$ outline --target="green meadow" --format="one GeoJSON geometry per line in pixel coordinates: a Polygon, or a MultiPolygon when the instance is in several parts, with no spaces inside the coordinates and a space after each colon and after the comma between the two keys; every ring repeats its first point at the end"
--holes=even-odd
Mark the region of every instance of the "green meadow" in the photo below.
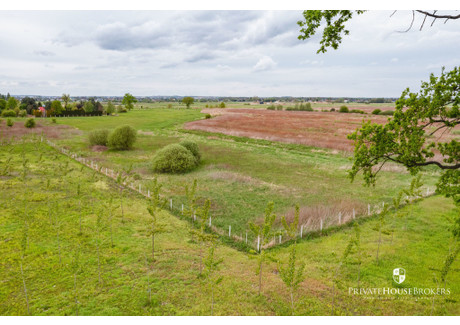
{"type": "MultiPolygon", "coordinates": [[[[4,143],[0,148],[0,210],[0,315],[211,315],[210,286],[198,276],[200,247],[191,237],[192,223],[178,218],[164,210],[158,217],[166,227],[166,232],[156,237],[156,260],[151,259],[151,240],[147,232],[149,216],[147,210],[148,200],[132,191],[125,190],[123,220],[121,214],[119,193],[116,182],[76,162],[39,141],[28,143],[4,143]]],[[[357,228],[351,227],[298,241],[298,260],[306,265],[306,276],[295,295],[295,315],[459,315],[460,284],[458,260],[454,264],[444,283],[440,282],[440,271],[451,246],[450,221],[458,212],[449,199],[433,196],[405,206],[400,212],[407,212],[407,218],[392,212],[385,217],[385,227],[392,232],[384,234],[379,247],[377,228],[380,222],[377,216],[358,220],[361,248],[352,252],[345,261],[341,257],[357,228]],[[427,296],[418,294],[362,296],[350,294],[349,288],[448,288],[452,294],[445,296],[427,296]],[[394,268],[403,268],[407,271],[405,283],[396,284],[391,277],[394,268]]],[[[252,254],[231,248],[219,239],[215,254],[224,260],[217,273],[224,278],[215,289],[213,315],[291,315],[289,294],[279,276],[276,260],[287,262],[289,245],[282,245],[265,251],[272,257],[265,266],[261,294],[258,295],[258,277],[255,273],[257,263],[252,254]]],[[[269,148],[248,145],[246,154],[273,156],[269,148]]],[[[308,152],[295,154],[291,164],[300,163],[308,157],[308,152]]],[[[231,152],[236,144],[223,141],[217,145],[231,152]]],[[[138,148],[155,139],[141,137],[138,148]]],[[[169,190],[167,177],[163,177],[160,182],[169,190]]],[[[112,163],[123,164],[123,157],[117,157],[112,163]]],[[[330,163],[339,165],[342,158],[338,157],[330,163]]],[[[203,148],[215,146],[203,140],[203,148]]],[[[286,153],[278,153],[281,158],[292,157],[286,153]]],[[[204,167],[195,174],[206,173],[204,167]]],[[[199,183],[200,188],[207,185],[199,183]]]]}

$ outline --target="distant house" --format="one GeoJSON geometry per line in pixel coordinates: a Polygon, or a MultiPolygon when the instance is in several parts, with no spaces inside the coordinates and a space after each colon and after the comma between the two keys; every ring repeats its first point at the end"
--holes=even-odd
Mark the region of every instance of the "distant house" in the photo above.
{"type": "Polygon", "coordinates": [[[46,117],[46,111],[45,107],[40,107],[38,108],[41,113],[42,113],[42,117],[46,117]]]}

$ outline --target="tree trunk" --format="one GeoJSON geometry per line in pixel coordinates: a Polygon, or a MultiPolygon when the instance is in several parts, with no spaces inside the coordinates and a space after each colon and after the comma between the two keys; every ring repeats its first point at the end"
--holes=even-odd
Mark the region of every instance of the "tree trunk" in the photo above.
{"type": "Polygon", "coordinates": [[[121,187],[120,191],[120,195],[121,207],[121,220],[123,224],[124,221],[124,217],[123,202],[123,190],[121,187]]]}
{"type": "MultiPolygon", "coordinates": [[[[59,234],[59,228],[57,227],[56,230],[57,234],[58,250],[59,259],[59,263],[62,264],[61,253],[60,239],[59,234]]],[[[59,226],[57,224],[56,222],[56,226],[59,226]]]]}
{"type": "Polygon", "coordinates": [[[153,233],[152,235],[152,259],[154,263],[155,259],[154,250],[155,244],[155,237],[153,233]]]}
{"type": "Polygon", "coordinates": [[[27,309],[27,313],[29,316],[30,312],[29,307],[29,303],[28,298],[26,285],[25,278],[23,270],[23,268],[22,259],[20,265],[22,278],[23,282],[23,286],[25,295],[27,309]]]}
{"type": "Polygon", "coordinates": [[[262,263],[261,261],[259,268],[259,297],[261,293],[262,279],[262,263]]]}
{"type": "Polygon", "coordinates": [[[78,303],[77,286],[77,275],[75,272],[74,277],[74,285],[75,299],[76,315],[77,317],[78,315],[78,310],[79,312],[78,303]]]}
{"type": "Polygon", "coordinates": [[[211,316],[213,316],[213,312],[214,300],[214,287],[215,286],[211,285],[211,299],[212,297],[211,306],[211,316]]]}
{"type": "Polygon", "coordinates": [[[81,201],[80,199],[79,206],[79,226],[80,234],[82,234],[82,212],[81,205],[81,201]]]}
{"type": "Polygon", "coordinates": [[[98,280],[100,284],[102,283],[101,276],[100,259],[100,253],[99,244],[99,240],[98,238],[97,247],[97,251],[98,267],[98,280]]]}
{"type": "Polygon", "coordinates": [[[379,232],[378,246],[376,258],[377,264],[379,263],[379,251],[381,240],[381,227],[380,225],[379,232]]]}

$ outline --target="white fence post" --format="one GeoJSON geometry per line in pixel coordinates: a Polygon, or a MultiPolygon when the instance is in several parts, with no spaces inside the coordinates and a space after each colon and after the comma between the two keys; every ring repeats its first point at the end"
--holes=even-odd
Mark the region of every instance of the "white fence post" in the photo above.
{"type": "Polygon", "coordinates": [[[259,253],[260,249],[260,235],[258,235],[257,244],[257,250],[259,253]]]}
{"type": "Polygon", "coordinates": [[[302,239],[303,235],[303,225],[301,225],[300,236],[302,239]]]}
{"type": "Polygon", "coordinates": [[[323,226],[323,219],[321,219],[320,222],[320,229],[322,232],[323,226]]]}
{"type": "Polygon", "coordinates": [[[181,208],[181,212],[183,215],[184,206],[182,203],[181,208]]]}
{"type": "Polygon", "coordinates": [[[426,196],[429,196],[429,187],[427,187],[426,196]]]}
{"type": "Polygon", "coordinates": [[[150,199],[150,190],[148,190],[148,196],[150,199]]]}
{"type": "Polygon", "coordinates": [[[172,198],[170,198],[170,209],[171,211],[173,207],[172,202],[172,198]]]}
{"type": "Polygon", "coordinates": [[[231,237],[231,225],[229,225],[229,237],[231,237]]]}
{"type": "Polygon", "coordinates": [[[339,222],[339,226],[341,223],[341,213],[340,211],[338,216],[339,222]]]}
{"type": "Polygon", "coordinates": [[[370,216],[370,204],[368,204],[368,216],[370,216]]]}
{"type": "Polygon", "coordinates": [[[247,231],[246,232],[246,245],[248,241],[247,231]]]}

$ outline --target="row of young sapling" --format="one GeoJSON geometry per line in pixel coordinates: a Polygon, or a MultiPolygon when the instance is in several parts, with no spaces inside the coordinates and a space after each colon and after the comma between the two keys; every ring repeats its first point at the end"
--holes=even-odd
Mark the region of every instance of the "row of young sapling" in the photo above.
{"type": "MultiPolygon", "coordinates": [[[[190,230],[191,240],[199,245],[199,273],[198,278],[206,284],[210,291],[211,303],[211,316],[214,312],[214,299],[216,287],[222,282],[223,278],[218,272],[223,259],[217,258],[215,251],[218,236],[207,231],[207,224],[209,219],[210,201],[206,200],[203,205],[194,204],[192,209],[184,208],[183,213],[190,216],[193,212],[196,223],[190,230]]],[[[168,231],[166,223],[162,223],[160,212],[166,208],[168,201],[160,196],[161,185],[154,180],[147,207],[150,217],[146,227],[146,234],[151,237],[151,245],[152,261],[155,262],[155,237],[168,231]]],[[[115,209],[112,198],[104,205],[104,213],[100,212],[96,213],[96,223],[93,230],[94,241],[96,246],[98,283],[103,286],[102,256],[102,252],[104,239],[102,233],[109,222],[111,244],[113,248],[112,218],[115,209]]],[[[28,280],[23,270],[23,263],[29,247],[29,224],[33,215],[28,210],[28,203],[29,191],[25,190],[23,200],[24,210],[21,214],[24,219],[23,235],[21,242],[21,256],[20,267],[22,276],[24,293],[27,309],[27,314],[31,314],[29,307],[28,280]]],[[[290,261],[285,265],[278,260],[280,277],[290,290],[292,308],[294,308],[294,293],[303,279],[303,266],[298,267],[295,261],[295,251],[293,251],[290,261]],[[294,271],[295,277],[291,276],[294,271]]],[[[63,265],[60,236],[62,223],[57,202],[48,201],[48,208],[50,223],[56,232],[57,252],[59,259],[59,265],[63,265]]],[[[273,202],[267,207],[265,225],[257,225],[251,224],[251,228],[264,245],[272,234],[271,228],[275,219],[273,212],[273,202]]],[[[81,271],[82,267],[79,260],[80,256],[80,248],[74,250],[73,260],[70,266],[73,273],[74,287],[75,314],[79,313],[78,282],[77,278],[81,271]]],[[[55,167],[53,172],[61,175],[57,184],[62,187],[67,180],[65,176],[75,170],[67,163],[55,167]]],[[[265,249],[261,249],[257,252],[253,252],[258,261],[257,274],[259,274],[259,294],[261,293],[262,281],[262,266],[269,256],[265,254],[265,249]]],[[[24,189],[29,189],[27,182],[30,168],[23,148],[22,180],[24,189]]],[[[187,196],[196,204],[196,180],[191,187],[186,186],[187,196]]],[[[81,210],[83,193],[77,184],[76,197],[79,201],[80,229],[82,235],[81,218],[83,214],[81,210]]],[[[150,279],[150,268],[147,268],[147,285],[150,303],[152,293],[150,279]]],[[[296,213],[296,226],[291,225],[285,229],[292,235],[292,230],[297,228],[298,220],[298,213],[296,213]]],[[[49,187],[49,178],[47,178],[47,187],[49,187]]],[[[41,153],[38,164],[42,157],[41,153]]]]}
{"type": "MultiPolygon", "coordinates": [[[[273,212],[275,204],[269,203],[265,212],[264,223],[258,224],[250,223],[250,232],[257,240],[257,245],[250,255],[257,260],[256,274],[259,278],[259,294],[261,293],[264,267],[269,260],[277,263],[280,277],[289,290],[292,314],[295,314],[295,295],[304,278],[304,263],[298,263],[296,252],[299,224],[299,208],[296,207],[294,221],[289,224],[283,216],[281,222],[286,237],[294,243],[290,246],[289,258],[287,263],[274,259],[268,249],[274,237],[279,236],[279,231],[272,229],[277,216],[273,212]]],[[[222,281],[222,277],[218,275],[219,266],[222,261],[215,256],[216,241],[217,235],[208,232],[210,225],[210,201],[206,200],[203,205],[199,205],[196,193],[197,184],[195,180],[190,187],[186,186],[187,205],[181,206],[181,214],[195,221],[195,226],[191,228],[190,233],[193,241],[199,243],[199,276],[208,284],[211,291],[211,315],[214,311],[214,288],[222,281]],[[209,249],[208,254],[204,255],[205,248],[209,249]]],[[[391,236],[391,244],[394,237],[394,225],[388,217],[390,211],[395,211],[393,218],[401,217],[405,219],[404,228],[408,227],[407,218],[412,212],[411,208],[401,211],[400,207],[405,203],[410,203],[412,198],[422,198],[422,184],[419,176],[413,179],[409,188],[401,191],[394,199],[392,204],[383,205],[377,214],[378,220],[374,229],[378,235],[376,251],[376,262],[379,263],[379,256],[380,248],[384,241],[384,236],[391,236]]],[[[347,265],[356,265],[357,279],[359,289],[361,277],[360,270],[362,260],[359,223],[352,220],[355,231],[351,233],[349,241],[341,257],[331,270],[332,276],[332,295],[331,314],[335,314],[336,302],[336,288],[340,286],[343,278],[341,274],[347,265]]],[[[166,231],[166,226],[159,221],[159,212],[168,206],[173,209],[172,201],[161,198],[160,192],[161,186],[154,180],[152,191],[148,190],[147,195],[150,199],[148,209],[151,218],[148,227],[148,233],[152,240],[152,259],[155,260],[155,236],[166,231]]],[[[22,177],[24,184],[24,228],[21,244],[22,257],[20,265],[28,313],[29,307],[27,288],[23,268],[23,261],[28,243],[28,223],[27,180],[28,162],[23,152],[23,173],[22,177]]],[[[98,214],[96,229],[96,246],[99,282],[101,283],[101,265],[100,259],[102,214],[98,214]]],[[[59,220],[50,214],[50,219],[56,231],[59,259],[61,264],[61,248],[59,239],[60,229],[59,220]]],[[[447,274],[450,269],[449,259],[447,259],[444,266],[440,271],[441,281],[445,283],[447,274]]],[[[125,185],[129,170],[125,176],[117,175],[117,182],[125,185]]],[[[112,200],[105,208],[111,216],[114,209],[112,200]]],[[[74,262],[76,270],[80,269],[77,253],[74,262]]],[[[70,172],[68,166],[58,167],[65,173],[70,172]]],[[[76,292],[78,272],[74,274],[76,292]]],[[[151,300],[150,280],[148,284],[149,299],[151,300]]],[[[64,149],[62,153],[71,156],[73,155],[64,149]]],[[[76,294],[75,303],[78,314],[78,303],[76,294]]],[[[121,210],[123,203],[121,195],[121,210]]],[[[111,234],[112,246],[114,240],[111,234]]],[[[110,173],[105,169],[106,174],[110,173]]]]}
{"type": "MultiPolygon", "coordinates": [[[[385,208],[385,202],[375,205],[367,204],[367,213],[362,214],[358,214],[355,208],[350,211],[339,211],[336,215],[327,214],[320,218],[315,219],[311,218],[299,225],[296,231],[296,237],[302,238],[307,236],[312,233],[321,233],[326,230],[333,227],[338,227],[349,224],[356,219],[368,216],[379,215],[385,208]]],[[[59,147],[54,143],[47,139],[47,143],[62,153],[100,173],[115,180],[120,186],[120,193],[127,187],[147,198],[152,198],[151,189],[142,187],[141,183],[136,184],[135,180],[130,178],[131,171],[131,167],[121,172],[105,167],[90,159],[82,157],[64,148],[59,147]]],[[[261,239],[253,236],[252,232],[248,229],[242,233],[235,233],[230,224],[226,230],[212,225],[212,217],[210,214],[206,227],[221,236],[225,236],[239,243],[243,243],[247,246],[260,251],[261,245],[261,239]]],[[[194,207],[198,198],[192,198],[186,192],[186,203],[175,203],[171,197],[164,206],[177,215],[188,217],[189,221],[196,222],[196,211],[194,211],[194,207]],[[190,211],[190,214],[184,213],[184,211],[190,211]]],[[[279,245],[291,240],[284,229],[280,229],[278,232],[274,233],[270,241],[265,244],[268,247],[279,245]]],[[[416,199],[429,196],[434,194],[428,186],[425,192],[420,191],[416,194],[407,193],[404,198],[401,196],[401,205],[407,204],[416,199]]]]}

